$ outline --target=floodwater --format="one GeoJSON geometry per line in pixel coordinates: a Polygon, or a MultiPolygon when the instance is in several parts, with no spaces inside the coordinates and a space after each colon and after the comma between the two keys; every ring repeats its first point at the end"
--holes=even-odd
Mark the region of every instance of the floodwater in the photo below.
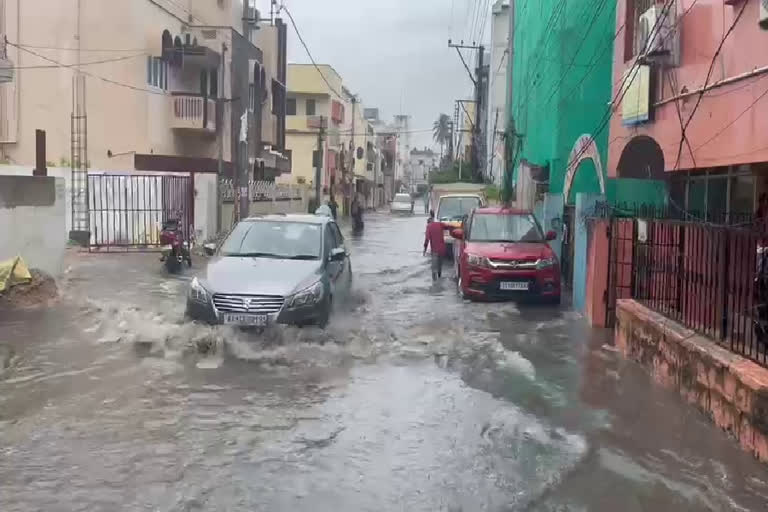
{"type": "Polygon", "coordinates": [[[657,387],[638,366],[621,360],[610,347],[611,333],[592,331],[568,308],[465,303],[457,298],[449,266],[438,284],[431,282],[428,260],[421,255],[425,217],[392,218],[387,214],[370,214],[362,237],[348,237],[355,275],[354,299],[334,316],[328,330],[277,328],[262,334],[199,326],[183,321],[183,295],[195,269],[178,278],[165,275],[155,254],[71,254],[70,268],[62,282],[63,300],[49,311],[0,315],[0,349],[11,356],[8,368],[0,371],[0,511],[85,511],[145,510],[168,511],[602,511],[606,512],[768,510],[768,471],[675,394],[657,387]]]}

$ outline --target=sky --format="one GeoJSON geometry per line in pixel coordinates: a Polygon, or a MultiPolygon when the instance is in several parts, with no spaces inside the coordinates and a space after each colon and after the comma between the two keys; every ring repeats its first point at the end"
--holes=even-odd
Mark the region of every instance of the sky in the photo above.
{"type": "MultiPolygon", "coordinates": [[[[492,0],[284,0],[316,62],[333,66],[342,77],[346,87],[361,98],[365,107],[378,107],[384,121],[390,121],[395,114],[404,113],[412,116],[411,127],[415,130],[429,130],[441,112],[453,116],[455,99],[472,97],[472,83],[455,50],[447,47],[449,35],[455,40],[468,37],[471,25],[484,9],[489,14],[492,0]]],[[[288,26],[289,62],[302,63],[311,62],[284,14],[288,26]]],[[[419,147],[433,144],[431,132],[413,134],[412,144],[419,147]]],[[[257,0],[262,16],[269,16],[269,0],[257,0]]],[[[465,57],[472,68],[476,52],[466,51],[465,57]]],[[[490,41],[490,20],[486,24],[484,39],[490,41]]],[[[478,39],[482,21],[476,21],[474,33],[478,39]]]]}

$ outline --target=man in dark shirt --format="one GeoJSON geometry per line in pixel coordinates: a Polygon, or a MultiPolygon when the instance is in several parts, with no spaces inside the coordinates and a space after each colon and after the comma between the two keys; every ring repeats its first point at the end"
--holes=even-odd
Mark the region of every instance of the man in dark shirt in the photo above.
{"type": "Polygon", "coordinates": [[[425,236],[423,255],[426,255],[427,248],[431,246],[431,268],[433,281],[441,277],[442,271],[442,260],[446,252],[446,248],[444,240],[443,227],[442,223],[434,220],[434,212],[430,210],[430,215],[428,221],[425,236]]]}

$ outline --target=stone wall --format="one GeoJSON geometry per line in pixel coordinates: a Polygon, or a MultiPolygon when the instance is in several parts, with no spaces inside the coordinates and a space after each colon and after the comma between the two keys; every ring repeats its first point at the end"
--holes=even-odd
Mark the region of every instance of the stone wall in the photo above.
{"type": "Polygon", "coordinates": [[[733,353],[708,338],[700,335],[630,299],[618,300],[615,333],[616,346],[625,357],[639,363],[649,371],[656,381],[666,387],[677,390],[687,401],[700,409],[717,425],[736,439],[744,450],[748,451],[761,461],[768,462],[768,370],[747,359],[733,353]]]}

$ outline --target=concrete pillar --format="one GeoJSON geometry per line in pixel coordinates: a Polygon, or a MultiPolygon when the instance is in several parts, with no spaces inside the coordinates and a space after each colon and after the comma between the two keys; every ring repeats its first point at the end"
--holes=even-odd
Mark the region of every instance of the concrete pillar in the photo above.
{"type": "Polygon", "coordinates": [[[558,237],[549,243],[559,260],[561,256],[563,237],[562,220],[564,208],[563,194],[548,194],[544,195],[544,199],[541,216],[539,220],[545,233],[551,230],[556,231],[558,237]],[[554,219],[559,219],[559,222],[552,223],[554,219]]]}
{"type": "Polygon", "coordinates": [[[573,226],[574,232],[574,250],[573,273],[573,303],[574,309],[580,312],[585,312],[587,281],[587,271],[588,227],[585,217],[594,211],[594,207],[597,202],[605,200],[605,196],[600,194],[596,194],[576,193],[576,200],[573,226]]]}
{"type": "Polygon", "coordinates": [[[607,327],[606,322],[608,274],[610,270],[609,265],[609,242],[608,231],[610,227],[610,219],[593,219],[587,226],[587,267],[585,317],[591,327],[607,327]]]}

